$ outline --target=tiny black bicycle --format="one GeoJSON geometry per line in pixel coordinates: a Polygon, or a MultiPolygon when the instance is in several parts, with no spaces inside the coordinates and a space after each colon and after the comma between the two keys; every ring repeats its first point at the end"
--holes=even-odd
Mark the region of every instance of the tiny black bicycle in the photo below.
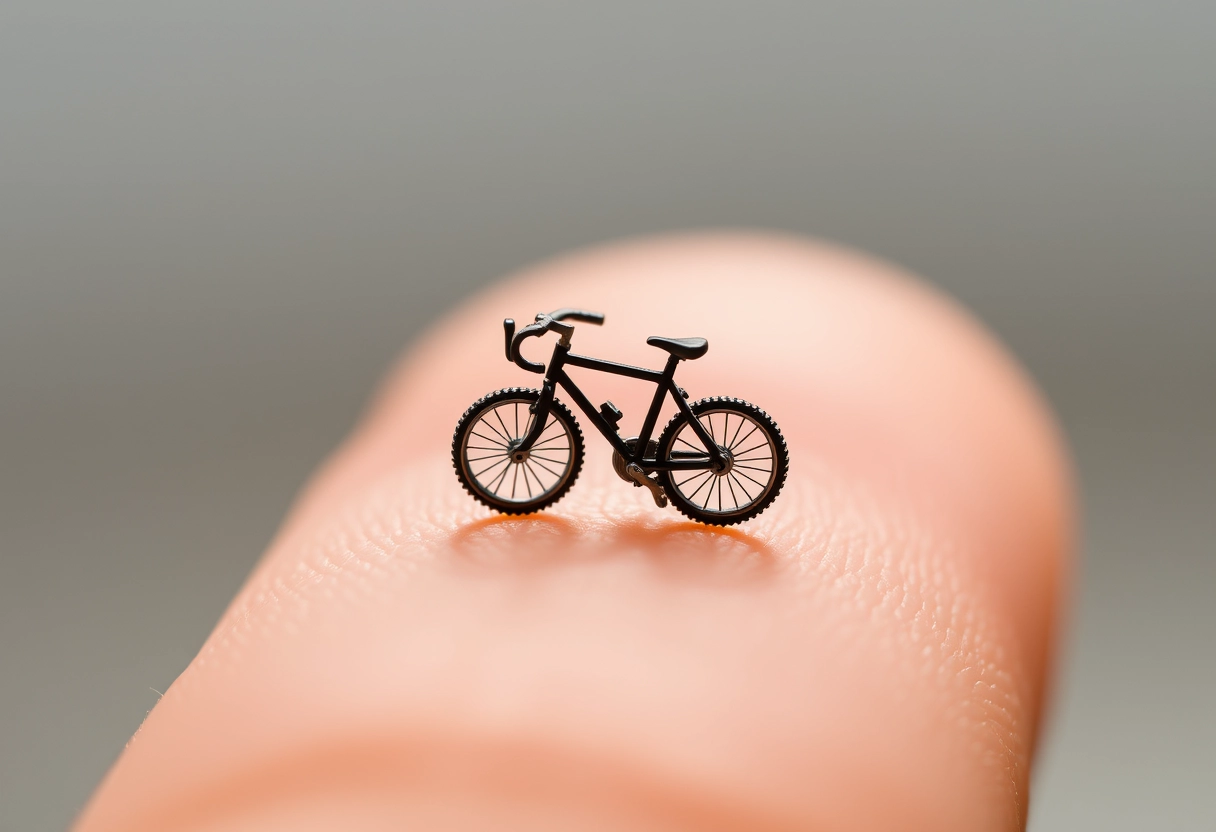
{"type": "Polygon", "coordinates": [[[536,316],[536,321],[516,333],[513,319],[504,320],[507,359],[524,369],[545,375],[541,389],[509,388],[490,393],[470,406],[460,418],[453,440],[453,462],[459,480],[476,500],[506,514],[525,514],[544,509],[559,500],[575,482],[585,457],[582,433],[570,409],[553,395],[559,384],[614,448],[613,467],[621,479],[648,488],[660,508],[670,500],[682,514],[703,523],[725,526],[749,520],[767,508],[781,491],[788,469],[788,448],[776,423],[762,409],[739,399],[716,397],[687,402],[688,394],[673,381],[678,362],[700,358],[709,350],[706,339],[650,337],[646,342],[671,354],[663,371],[658,371],[573,354],[570,349],[574,326],[561,322],[568,319],[602,325],[604,315],[570,308],[536,316]],[[617,427],[623,413],[608,400],[597,410],[565,372],[568,365],[650,381],[658,386],[638,437],[622,438],[617,427]],[[548,366],[525,359],[519,351],[522,340],[552,331],[561,335],[548,366]],[[667,393],[679,408],[656,441],[651,437],[667,393]]]}

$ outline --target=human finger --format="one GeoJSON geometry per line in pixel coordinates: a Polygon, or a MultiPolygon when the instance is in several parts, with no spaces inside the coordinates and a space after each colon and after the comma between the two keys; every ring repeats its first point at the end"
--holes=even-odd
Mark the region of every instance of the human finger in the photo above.
{"type": "MultiPolygon", "coordinates": [[[[480,295],[458,310],[412,351],[363,424],[307,490],[279,537],[191,666],[168,691],[91,802],[80,829],[332,828],[339,817],[369,828],[444,827],[784,829],[1017,828],[1023,823],[1028,773],[1046,685],[1069,544],[1069,485],[1055,430],[1031,386],[999,347],[954,305],[889,267],[859,255],[795,240],[748,235],[710,235],[626,244],[554,261],[480,295]],[[643,366],[664,357],[642,343],[648,334],[705,335],[711,353],[679,367],[678,381],[694,395],[730,395],[756,402],[777,418],[793,458],[787,488],[770,510],[741,528],[724,531],[684,523],[614,476],[603,443],[589,444],[585,472],[569,495],[545,514],[518,519],[491,517],[458,488],[447,449],[454,420],[469,402],[492,389],[537,380],[502,362],[500,318],[575,304],[608,313],[606,328],[577,327],[578,350],[643,366]]],[[[650,393],[623,380],[577,377],[627,412],[626,425],[639,422],[650,393]]]]}

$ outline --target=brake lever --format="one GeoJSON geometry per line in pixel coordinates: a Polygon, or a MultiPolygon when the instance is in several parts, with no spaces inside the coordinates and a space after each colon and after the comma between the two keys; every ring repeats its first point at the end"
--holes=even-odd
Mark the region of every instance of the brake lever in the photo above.
{"type": "Polygon", "coordinates": [[[571,344],[571,339],[574,329],[573,325],[564,324],[554,320],[551,320],[547,328],[560,333],[559,344],[564,347],[569,347],[571,344]]]}
{"type": "MultiPolygon", "coordinates": [[[[537,323],[533,325],[542,325],[546,331],[557,331],[561,336],[559,340],[560,345],[568,348],[571,344],[571,339],[574,329],[573,325],[561,323],[553,314],[538,313],[535,319],[537,323]]],[[[570,310],[558,310],[559,314],[570,310]]]]}

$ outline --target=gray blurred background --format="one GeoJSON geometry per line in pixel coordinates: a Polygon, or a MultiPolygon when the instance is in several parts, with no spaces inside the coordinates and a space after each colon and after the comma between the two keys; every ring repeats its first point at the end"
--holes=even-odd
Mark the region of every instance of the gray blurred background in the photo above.
{"type": "Polygon", "coordinates": [[[0,830],[58,830],[68,823],[159,694],[187,664],[262,549],[304,478],[351,424],[380,374],[423,325],[496,276],[557,251],[622,235],[716,225],[769,227],[819,235],[869,250],[922,273],[975,309],[1027,364],[1055,403],[1074,447],[1085,493],[1086,567],[1060,695],[1035,778],[1031,830],[1216,829],[1216,217],[1216,7],[1209,3],[693,3],[409,4],[41,2],[0,4],[0,830]]]}

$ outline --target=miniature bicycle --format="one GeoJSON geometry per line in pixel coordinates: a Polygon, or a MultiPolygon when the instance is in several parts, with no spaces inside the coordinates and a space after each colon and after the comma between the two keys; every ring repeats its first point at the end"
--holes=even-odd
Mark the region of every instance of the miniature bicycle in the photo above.
{"type": "Polygon", "coordinates": [[[538,314],[534,323],[515,332],[515,321],[504,319],[506,357],[522,368],[545,376],[541,389],[506,388],[487,395],[468,407],[455,429],[452,452],[457,477],[474,498],[493,509],[508,514],[526,514],[546,508],[560,499],[574,483],[583,464],[584,450],[582,432],[570,409],[554,396],[559,384],[614,448],[613,465],[620,478],[649,489],[658,507],[665,507],[669,499],[683,515],[703,523],[725,526],[751,519],[767,508],[781,491],[788,469],[788,448],[776,423],[759,407],[734,398],[712,397],[688,403],[688,394],[673,381],[676,368],[681,361],[705,356],[709,346],[706,339],[650,337],[646,343],[670,353],[665,369],[659,371],[573,354],[570,349],[574,326],[561,322],[570,319],[602,326],[603,314],[564,308],[548,314],[538,314]],[[620,437],[621,411],[608,400],[597,410],[564,370],[568,365],[650,381],[658,386],[638,437],[620,437]],[[552,331],[560,334],[548,366],[524,359],[519,350],[523,340],[552,331]],[[679,408],[656,441],[651,437],[667,393],[679,408]]]}

